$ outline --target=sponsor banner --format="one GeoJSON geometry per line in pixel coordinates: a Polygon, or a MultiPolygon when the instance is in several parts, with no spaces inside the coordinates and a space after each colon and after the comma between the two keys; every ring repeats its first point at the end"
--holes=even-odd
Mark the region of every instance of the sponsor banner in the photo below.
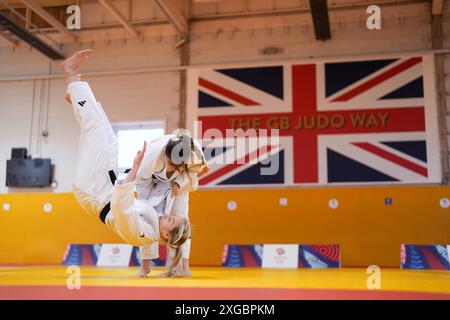
{"type": "MultiPolygon", "coordinates": [[[[103,245],[101,244],[69,244],[66,248],[63,258],[62,263],[64,265],[93,266],[96,266],[98,261],[101,249],[103,245]]],[[[167,250],[165,246],[159,244],[159,258],[151,260],[151,267],[164,266],[166,265],[167,257],[167,250]]],[[[129,262],[129,266],[140,266],[141,264],[140,254],[139,247],[133,247],[132,249],[131,256],[129,262]]]]}
{"type": "Polygon", "coordinates": [[[449,255],[449,245],[414,245],[402,244],[401,247],[401,268],[404,269],[429,270],[450,270],[449,255]]]}
{"type": "Polygon", "coordinates": [[[312,245],[282,244],[278,245],[268,244],[264,245],[260,244],[255,245],[225,245],[222,260],[222,266],[235,268],[244,267],[286,268],[307,268],[312,269],[335,268],[340,268],[340,245],[312,245]]]}
{"type": "Polygon", "coordinates": [[[263,255],[262,268],[279,268],[283,269],[298,268],[298,261],[299,245],[279,244],[271,244],[269,245],[264,245],[263,250],[263,255]]]}
{"type": "Polygon", "coordinates": [[[132,252],[133,246],[125,244],[103,244],[101,248],[99,257],[97,261],[97,266],[104,267],[128,267],[130,263],[131,254],[132,252]]]}

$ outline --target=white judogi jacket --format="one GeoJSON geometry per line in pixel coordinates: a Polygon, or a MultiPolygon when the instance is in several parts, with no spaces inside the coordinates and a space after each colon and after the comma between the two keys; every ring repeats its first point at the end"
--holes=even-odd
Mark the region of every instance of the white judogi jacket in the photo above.
{"type": "Polygon", "coordinates": [[[139,200],[134,198],[135,182],[130,182],[123,185],[119,180],[114,185],[111,203],[111,212],[106,218],[105,223],[112,228],[128,243],[137,246],[141,246],[156,243],[159,239],[159,221],[158,216],[155,210],[148,202],[139,200]]]}
{"type": "MultiPolygon", "coordinates": [[[[118,180],[112,189],[111,206],[111,210],[104,221],[108,228],[117,234],[127,243],[136,246],[150,245],[159,241],[159,222],[158,215],[155,209],[146,201],[139,200],[134,198],[134,194],[135,186],[134,182],[123,184],[118,180]]],[[[99,211],[104,205],[96,199],[81,190],[75,185],[73,185],[73,193],[82,207],[89,213],[98,218],[99,211]]]]}
{"type": "MultiPolygon", "coordinates": [[[[186,172],[180,174],[177,170],[168,179],[165,152],[165,147],[171,138],[175,137],[175,135],[165,135],[152,141],[147,144],[147,151],[142,162],[136,178],[136,185],[139,199],[143,200],[147,200],[149,204],[155,208],[158,215],[160,216],[172,213],[183,218],[188,218],[189,197],[188,193],[198,189],[198,178],[197,174],[186,172]],[[177,197],[172,197],[172,189],[171,182],[177,183],[180,187],[177,197]]],[[[153,259],[158,258],[158,243],[152,244],[140,247],[141,259],[153,259]]],[[[190,238],[181,247],[183,258],[188,260],[190,252],[190,238]]],[[[195,139],[194,142],[201,151],[201,146],[195,139]]]]}
{"type": "Polygon", "coordinates": [[[117,170],[117,159],[118,155],[117,144],[117,139],[106,115],[86,82],[79,81],[70,83],[68,87],[71,98],[75,116],[80,125],[80,136],[75,178],[73,189],[74,195],[83,208],[90,214],[98,218],[100,213],[107,203],[111,202],[109,211],[104,222],[111,230],[115,232],[126,242],[136,246],[140,246],[155,243],[159,240],[159,219],[155,210],[149,203],[134,199],[134,182],[122,184],[118,181],[113,186],[107,172],[117,170]]]}
{"type": "MultiPolygon", "coordinates": [[[[191,173],[186,173],[181,174],[176,170],[171,177],[167,178],[166,166],[165,147],[171,138],[175,137],[177,135],[165,135],[148,143],[147,147],[147,151],[142,162],[137,174],[136,183],[138,195],[140,199],[146,199],[150,200],[152,204],[156,205],[160,203],[161,195],[159,192],[155,194],[150,194],[153,190],[153,175],[154,175],[162,179],[159,180],[173,181],[177,183],[180,187],[179,193],[191,192],[197,190],[198,186],[198,175],[191,173]]],[[[200,144],[194,139],[194,143],[201,149],[200,144]]]]}

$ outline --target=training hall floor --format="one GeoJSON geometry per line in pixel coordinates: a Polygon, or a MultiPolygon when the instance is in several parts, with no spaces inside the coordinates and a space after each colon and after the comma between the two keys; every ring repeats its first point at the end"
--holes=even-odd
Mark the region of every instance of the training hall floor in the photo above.
{"type": "Polygon", "coordinates": [[[136,278],[138,268],[112,268],[80,267],[80,289],[68,290],[67,283],[76,284],[70,276],[66,266],[0,266],[0,299],[171,299],[184,299],[188,300],[203,299],[209,300],[220,299],[246,300],[267,299],[441,299],[450,300],[450,271],[440,271],[381,269],[381,290],[369,290],[366,283],[369,276],[365,269],[311,270],[230,269],[224,268],[198,267],[192,268],[193,278],[160,278],[164,269],[153,269],[150,278],[136,278]]]}

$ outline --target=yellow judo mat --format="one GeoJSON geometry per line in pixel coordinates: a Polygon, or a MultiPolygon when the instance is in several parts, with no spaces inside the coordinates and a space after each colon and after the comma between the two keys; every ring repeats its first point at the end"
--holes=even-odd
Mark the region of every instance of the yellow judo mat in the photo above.
{"type": "Polygon", "coordinates": [[[2,266],[0,270],[0,299],[450,299],[450,271],[440,271],[381,269],[378,280],[379,288],[374,287],[373,276],[364,269],[335,269],[313,270],[304,269],[288,270],[196,267],[192,268],[193,278],[166,278],[160,277],[164,270],[160,268],[154,268],[148,278],[135,277],[139,269],[135,267],[127,268],[69,267],[63,266],[2,266]]]}

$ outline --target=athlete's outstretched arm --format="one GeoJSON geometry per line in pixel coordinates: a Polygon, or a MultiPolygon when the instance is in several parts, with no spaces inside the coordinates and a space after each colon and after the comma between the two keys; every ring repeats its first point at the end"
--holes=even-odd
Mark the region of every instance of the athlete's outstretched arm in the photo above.
{"type": "Polygon", "coordinates": [[[142,150],[139,150],[136,155],[134,159],[132,168],[131,169],[125,178],[123,183],[126,183],[131,182],[136,180],[137,173],[140,167],[145,154],[147,145],[146,141],[145,140],[143,146],[142,150]]]}
{"type": "MultiPolygon", "coordinates": [[[[144,142],[143,149],[138,151],[133,162],[133,166],[123,181],[117,181],[114,187],[112,198],[111,205],[113,212],[123,212],[127,211],[130,207],[134,205],[134,192],[136,176],[138,170],[142,161],[146,148],[146,142],[144,142]]],[[[119,223],[120,219],[116,217],[119,223]]]]}

